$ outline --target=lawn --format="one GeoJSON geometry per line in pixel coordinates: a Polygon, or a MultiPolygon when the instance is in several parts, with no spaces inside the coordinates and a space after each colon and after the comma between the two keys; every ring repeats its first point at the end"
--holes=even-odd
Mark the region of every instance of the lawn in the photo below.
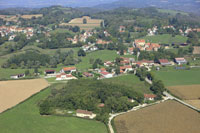
{"type": "Polygon", "coordinates": [[[116,51],[103,50],[97,51],[90,53],[89,53],[84,57],[80,58],[82,59],[82,62],[81,62],[75,66],[80,70],[84,70],[89,68],[92,67],[92,64],[90,64],[90,59],[94,59],[94,60],[99,58],[100,59],[104,61],[110,61],[108,60],[112,61],[117,57],[119,57],[119,55],[117,55],[116,51]]]}
{"type": "Polygon", "coordinates": [[[10,110],[0,114],[0,128],[2,133],[54,133],[104,133],[108,132],[106,126],[102,123],[96,121],[90,120],[81,119],[74,117],[49,116],[40,116],[39,113],[39,109],[37,106],[38,102],[42,99],[43,99],[49,95],[51,90],[52,89],[48,88],[41,92],[31,97],[31,98],[24,102],[18,105],[10,110]]]}
{"type": "Polygon", "coordinates": [[[110,83],[113,83],[121,85],[125,85],[125,86],[133,88],[135,91],[143,93],[152,93],[149,89],[148,83],[147,85],[145,82],[141,82],[139,79],[139,78],[132,74],[133,75],[124,75],[117,77],[109,79],[104,79],[103,81],[110,83]]]}
{"type": "Polygon", "coordinates": [[[182,36],[178,35],[174,37],[171,36],[173,35],[168,34],[164,34],[162,35],[148,36],[144,37],[143,39],[144,39],[148,42],[156,43],[165,44],[180,43],[186,43],[187,39],[187,37],[182,36]]]}
{"type": "Polygon", "coordinates": [[[170,69],[167,71],[168,70],[163,71],[163,70],[155,72],[154,72],[157,79],[159,79],[163,81],[166,87],[167,86],[172,86],[181,85],[185,85],[200,84],[200,71],[199,69],[183,70],[174,70],[170,69]]]}

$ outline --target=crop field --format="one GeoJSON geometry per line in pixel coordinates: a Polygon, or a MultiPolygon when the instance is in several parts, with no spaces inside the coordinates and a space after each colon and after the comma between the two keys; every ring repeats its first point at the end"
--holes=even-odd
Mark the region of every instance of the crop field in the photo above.
{"type": "Polygon", "coordinates": [[[200,71],[199,69],[183,70],[175,70],[173,67],[173,70],[169,69],[170,70],[163,70],[154,72],[156,78],[162,80],[164,82],[165,86],[170,86],[183,85],[187,85],[200,84],[200,71]]]}
{"type": "Polygon", "coordinates": [[[109,79],[104,79],[103,81],[105,82],[117,84],[126,86],[131,88],[138,92],[145,93],[152,93],[149,88],[148,84],[145,84],[145,82],[140,81],[138,77],[132,74],[133,75],[124,75],[117,77],[109,79]]]}
{"type": "Polygon", "coordinates": [[[166,102],[148,107],[119,116],[114,119],[114,123],[117,131],[117,133],[199,133],[200,129],[200,114],[197,112],[185,106],[174,101],[166,101],[166,102]]]}
{"type": "Polygon", "coordinates": [[[144,37],[143,40],[144,38],[147,42],[156,43],[165,44],[180,43],[186,43],[187,39],[187,37],[182,36],[178,35],[174,37],[173,37],[169,34],[164,34],[162,35],[148,36],[144,37]]]}
{"type": "Polygon", "coordinates": [[[92,19],[89,17],[85,16],[81,18],[77,18],[73,19],[68,23],[63,23],[59,25],[63,25],[74,26],[79,26],[81,30],[89,30],[93,29],[97,27],[100,27],[101,26],[101,22],[103,22],[103,20],[101,19],[92,19]],[[88,20],[87,21],[87,22],[85,25],[83,22],[84,19],[88,20]]]}
{"type": "Polygon", "coordinates": [[[36,18],[43,17],[43,14],[34,14],[32,15],[22,15],[21,18],[26,19],[30,19],[34,17],[36,18]]]}
{"type": "Polygon", "coordinates": [[[176,96],[177,96],[182,99],[187,103],[193,105],[195,107],[200,109],[200,85],[186,85],[184,86],[172,86],[168,87],[168,89],[170,92],[176,96]]]}
{"type": "Polygon", "coordinates": [[[0,84],[0,113],[18,104],[34,94],[40,91],[48,86],[48,83],[43,79],[36,79],[32,80],[24,80],[6,81],[1,81],[0,84]]]}
{"type": "Polygon", "coordinates": [[[193,54],[200,54],[200,47],[195,46],[194,49],[193,54]]]}
{"type": "Polygon", "coordinates": [[[33,96],[24,102],[9,110],[1,114],[0,115],[0,132],[5,133],[58,133],[107,133],[107,131],[106,126],[102,123],[93,120],[79,119],[81,118],[71,117],[49,116],[41,116],[39,113],[39,109],[38,105],[39,101],[47,97],[50,93],[52,88],[56,87],[57,89],[58,84],[55,85],[50,87],[33,96]]]}

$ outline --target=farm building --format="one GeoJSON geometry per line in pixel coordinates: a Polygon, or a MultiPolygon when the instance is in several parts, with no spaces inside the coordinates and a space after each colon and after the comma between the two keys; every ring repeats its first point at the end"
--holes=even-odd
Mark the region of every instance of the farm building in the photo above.
{"type": "Polygon", "coordinates": [[[67,80],[77,79],[77,78],[70,74],[61,73],[61,74],[56,76],[56,80],[58,81],[67,80]]]}
{"type": "Polygon", "coordinates": [[[85,77],[93,77],[94,75],[93,74],[88,72],[84,72],[83,75],[85,77]]]}
{"type": "Polygon", "coordinates": [[[169,59],[159,59],[159,63],[163,66],[168,66],[172,64],[167,60],[169,59]]]}
{"type": "Polygon", "coordinates": [[[125,73],[132,71],[133,71],[133,70],[132,66],[128,65],[126,66],[121,66],[120,68],[120,72],[125,73]]]}
{"type": "Polygon", "coordinates": [[[62,69],[61,72],[62,73],[69,73],[76,72],[77,68],[76,70],[76,67],[66,67],[62,69]]]}
{"type": "Polygon", "coordinates": [[[18,75],[13,75],[9,77],[12,79],[17,79],[25,77],[25,74],[16,74],[18,75]]]}
{"type": "Polygon", "coordinates": [[[144,100],[147,101],[147,100],[152,101],[156,98],[156,95],[152,94],[144,94],[144,100]]]}
{"type": "Polygon", "coordinates": [[[96,116],[97,115],[93,113],[93,112],[85,110],[80,110],[79,108],[76,112],[76,116],[78,117],[85,118],[94,119],[96,116]]]}
{"type": "Polygon", "coordinates": [[[100,72],[100,73],[102,76],[102,78],[112,78],[113,76],[114,75],[105,71],[104,72],[100,72]]]}
{"type": "Polygon", "coordinates": [[[186,59],[182,58],[175,58],[175,62],[179,65],[187,64],[187,63],[186,59]]]}
{"type": "Polygon", "coordinates": [[[45,70],[45,74],[47,75],[51,74],[55,74],[55,70],[45,70]]]}
{"type": "MultiPolygon", "coordinates": [[[[140,67],[149,66],[153,66],[154,65],[154,61],[142,60],[140,61],[139,61],[135,63],[136,65],[136,66],[140,67]]],[[[133,64],[134,66],[134,63],[133,64]]]]}

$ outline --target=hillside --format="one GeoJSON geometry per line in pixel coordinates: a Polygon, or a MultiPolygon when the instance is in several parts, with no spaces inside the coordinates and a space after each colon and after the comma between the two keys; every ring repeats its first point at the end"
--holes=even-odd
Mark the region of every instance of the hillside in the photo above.
{"type": "Polygon", "coordinates": [[[141,8],[148,7],[152,6],[153,7],[162,8],[166,9],[179,10],[187,12],[192,12],[198,14],[200,14],[200,2],[195,0],[162,0],[118,0],[118,1],[108,4],[103,4],[96,6],[96,8],[103,9],[111,9],[121,7],[141,8]]]}

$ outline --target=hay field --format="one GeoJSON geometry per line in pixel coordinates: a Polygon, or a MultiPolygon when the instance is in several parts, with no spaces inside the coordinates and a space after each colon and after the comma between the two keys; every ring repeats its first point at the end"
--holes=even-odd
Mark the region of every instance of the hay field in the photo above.
{"type": "Polygon", "coordinates": [[[185,85],[183,86],[173,86],[167,87],[170,91],[170,92],[179,97],[182,99],[187,100],[196,100],[200,98],[200,85],[185,85]]]}
{"type": "Polygon", "coordinates": [[[82,18],[77,18],[73,19],[68,23],[63,23],[59,25],[64,26],[79,26],[81,30],[89,30],[93,29],[97,27],[100,27],[101,26],[101,22],[105,21],[101,19],[93,19],[87,16],[83,16],[82,18]],[[85,25],[83,22],[84,19],[88,20],[87,21],[87,22],[85,25]]]}
{"type": "Polygon", "coordinates": [[[174,101],[166,101],[166,102],[148,107],[119,116],[114,119],[115,126],[117,131],[117,133],[199,133],[200,129],[200,114],[197,112],[185,106],[174,101]]]}
{"type": "Polygon", "coordinates": [[[183,86],[174,86],[168,87],[168,90],[170,90],[170,92],[176,96],[177,96],[182,99],[187,103],[199,109],[200,109],[200,85],[185,85],[183,86]]]}
{"type": "Polygon", "coordinates": [[[43,14],[37,14],[33,15],[22,15],[21,18],[26,19],[30,19],[34,17],[39,18],[39,17],[43,17],[43,14]]]}
{"type": "Polygon", "coordinates": [[[35,79],[31,80],[21,80],[5,81],[1,81],[0,84],[0,113],[16,105],[25,100],[34,94],[40,91],[48,86],[48,84],[46,80],[42,79],[35,79]]]}
{"type": "Polygon", "coordinates": [[[194,48],[193,54],[200,54],[200,47],[196,46],[194,48]]]}

